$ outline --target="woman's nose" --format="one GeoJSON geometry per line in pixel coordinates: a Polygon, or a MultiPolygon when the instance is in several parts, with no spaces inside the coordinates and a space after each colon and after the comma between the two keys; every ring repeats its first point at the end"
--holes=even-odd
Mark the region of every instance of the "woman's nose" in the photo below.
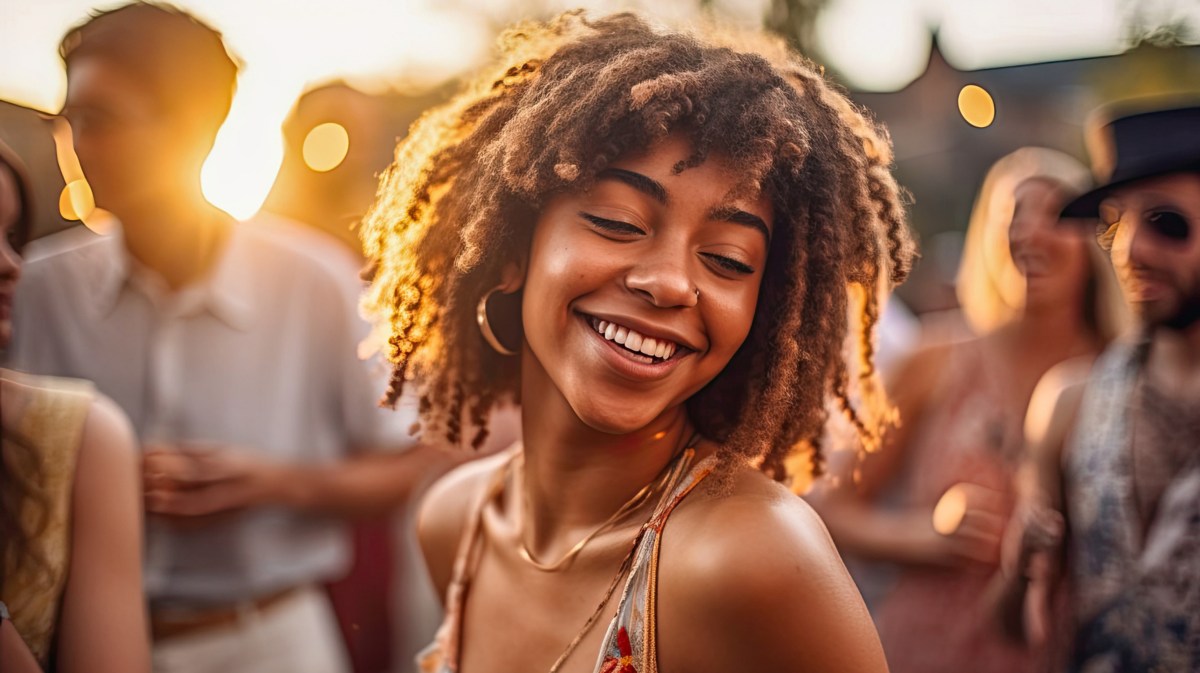
{"type": "Polygon", "coordinates": [[[700,294],[689,271],[690,256],[686,251],[670,249],[667,245],[660,245],[652,252],[648,252],[631,267],[625,278],[625,286],[657,307],[663,308],[696,306],[700,294]]]}
{"type": "Polygon", "coordinates": [[[4,240],[0,240],[0,278],[10,278],[15,279],[19,277],[21,267],[22,259],[12,247],[4,240]]]}

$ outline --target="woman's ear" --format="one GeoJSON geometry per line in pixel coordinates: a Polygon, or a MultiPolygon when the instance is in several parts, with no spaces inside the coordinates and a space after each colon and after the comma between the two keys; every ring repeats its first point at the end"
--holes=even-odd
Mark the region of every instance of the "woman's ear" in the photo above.
{"type": "Polygon", "coordinates": [[[499,286],[500,291],[506,294],[510,294],[523,288],[527,267],[527,259],[523,256],[516,260],[505,263],[500,272],[500,276],[501,282],[499,286]]]}

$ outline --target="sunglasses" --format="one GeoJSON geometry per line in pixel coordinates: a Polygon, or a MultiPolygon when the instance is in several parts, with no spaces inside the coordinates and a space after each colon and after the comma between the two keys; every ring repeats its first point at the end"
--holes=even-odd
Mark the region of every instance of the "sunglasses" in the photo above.
{"type": "MultiPolygon", "coordinates": [[[[1162,241],[1173,244],[1182,244],[1187,242],[1192,234],[1192,224],[1184,214],[1168,208],[1160,208],[1150,212],[1142,218],[1140,225],[1162,241]]],[[[1097,241],[1104,250],[1111,250],[1115,238],[1121,222],[1120,213],[1114,208],[1101,206],[1100,212],[1101,220],[1097,228],[1097,241]]]]}

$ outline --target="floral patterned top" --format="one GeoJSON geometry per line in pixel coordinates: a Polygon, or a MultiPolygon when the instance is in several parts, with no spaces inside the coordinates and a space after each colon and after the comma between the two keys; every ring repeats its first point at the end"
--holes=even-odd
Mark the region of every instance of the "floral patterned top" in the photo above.
{"type": "MultiPolygon", "coordinates": [[[[639,533],[631,566],[621,594],[616,613],[607,630],[594,670],[598,673],[657,673],[657,659],[655,629],[656,595],[660,549],[663,530],[672,511],[713,469],[715,459],[711,456],[693,465],[694,449],[685,450],[668,477],[666,494],[639,533]]],[[[497,472],[492,484],[477,504],[463,535],[446,599],[446,615],[433,643],[417,656],[418,670],[422,673],[457,673],[460,648],[461,621],[467,588],[481,557],[480,523],[484,506],[497,495],[512,462],[520,452],[515,451],[497,472]]]]}

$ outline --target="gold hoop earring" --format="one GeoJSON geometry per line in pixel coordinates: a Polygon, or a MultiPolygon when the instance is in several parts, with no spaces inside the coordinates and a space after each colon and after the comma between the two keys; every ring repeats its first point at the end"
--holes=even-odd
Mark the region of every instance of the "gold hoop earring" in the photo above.
{"type": "Polygon", "coordinates": [[[501,343],[495,334],[490,324],[487,311],[488,301],[493,295],[502,288],[497,287],[482,296],[477,306],[476,319],[482,335],[489,346],[502,355],[507,356],[517,355],[516,351],[509,349],[501,343]]]}

